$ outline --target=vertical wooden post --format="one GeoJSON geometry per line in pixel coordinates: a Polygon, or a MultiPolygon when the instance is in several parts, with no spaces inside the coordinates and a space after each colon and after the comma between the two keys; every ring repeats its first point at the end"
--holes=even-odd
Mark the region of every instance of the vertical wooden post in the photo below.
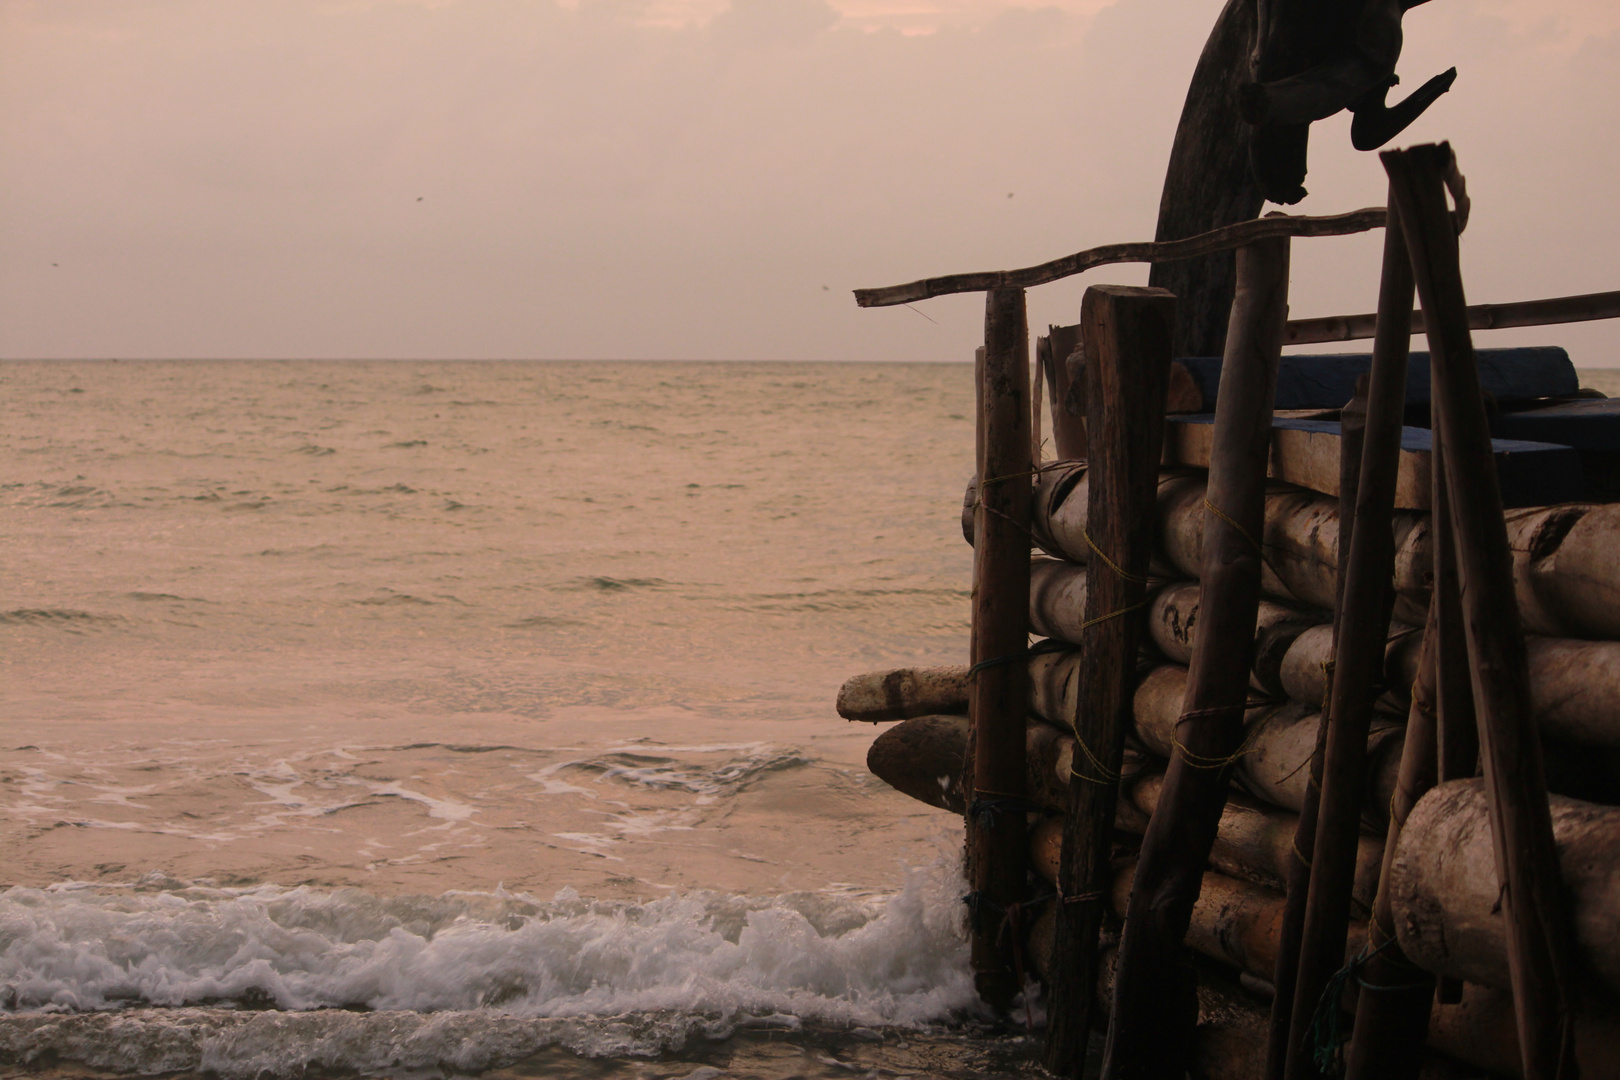
{"type": "Polygon", "coordinates": [[[1238,287],[1232,306],[1218,396],[1204,522],[1199,627],[1172,759],[1143,843],[1131,891],[1117,964],[1103,1076],[1112,1080],[1180,1076],[1187,1065],[1196,1018],[1196,979],[1183,944],[1228,792],[1233,756],[1240,751],[1261,579],[1264,500],[1277,370],[1287,312],[1289,245],[1286,239],[1263,241],[1238,250],[1238,287]]]}
{"type": "Polygon", "coordinates": [[[1110,850],[1125,736],[1131,725],[1137,651],[1146,623],[1145,599],[1170,366],[1175,297],[1162,289],[1103,286],[1086,290],[1081,324],[1088,360],[1085,370],[1090,456],[1088,467],[1088,537],[1092,544],[1074,727],[1084,747],[1072,765],[1058,878],[1059,900],[1051,964],[1045,1065],[1054,1075],[1080,1078],[1091,1026],[1098,974],[1098,936],[1111,881],[1110,850]]]}
{"type": "MultiPolygon", "coordinates": [[[[1317,826],[1293,997],[1285,1078],[1299,1080],[1317,1076],[1311,1023],[1329,981],[1343,963],[1362,807],[1366,794],[1366,747],[1374,702],[1381,689],[1391,603],[1394,546],[1391,528],[1404,418],[1413,293],[1410,263],[1398,225],[1392,221],[1386,231],[1378,316],[1368,394],[1367,419],[1350,550],[1343,575],[1328,716],[1332,718],[1325,749],[1317,826]]],[[[1347,542],[1341,527],[1340,544],[1347,542]]]]}
{"type": "Polygon", "coordinates": [[[1512,581],[1511,559],[1483,401],[1468,327],[1456,228],[1446,204],[1445,176],[1455,166],[1448,143],[1381,153],[1412,261],[1414,275],[1426,318],[1435,400],[1439,405],[1449,500],[1455,533],[1471,673],[1507,933],[1508,959],[1525,1080],[1560,1080],[1575,1077],[1573,939],[1552,832],[1541,745],[1530,708],[1526,649],[1512,581]]]}
{"type": "MultiPolygon", "coordinates": [[[[1327,667],[1324,692],[1313,751],[1308,768],[1308,779],[1285,874],[1286,897],[1278,938],[1263,1080],[1282,1080],[1286,1066],[1301,939],[1303,934],[1311,868],[1330,719],[1332,664],[1327,667]]],[[[1341,424],[1338,521],[1339,537],[1332,640],[1336,645],[1353,530],[1366,423],[1369,380],[1365,374],[1357,378],[1354,396],[1341,412],[1341,424]]]]}
{"type": "MultiPolygon", "coordinates": [[[[1084,411],[1078,408],[1071,412],[1071,407],[1080,404],[1071,395],[1075,374],[1069,364],[1070,356],[1080,344],[1080,326],[1049,326],[1048,346],[1050,351],[1051,365],[1048,370],[1048,389],[1051,402],[1051,426],[1054,452],[1057,460],[1079,460],[1087,457],[1087,446],[1084,411]]],[[[1078,398],[1084,399],[1084,388],[1080,385],[1078,398]]]]}
{"type": "Polygon", "coordinates": [[[978,392],[982,443],[978,463],[979,486],[974,521],[972,668],[969,696],[974,755],[968,817],[969,904],[975,981],[981,997],[994,1008],[1004,1012],[1021,987],[996,946],[1006,910],[1023,899],[1027,866],[1025,802],[1025,727],[1028,704],[1029,519],[1032,496],[1030,375],[1024,292],[1000,287],[987,293],[983,370],[978,392]]]}

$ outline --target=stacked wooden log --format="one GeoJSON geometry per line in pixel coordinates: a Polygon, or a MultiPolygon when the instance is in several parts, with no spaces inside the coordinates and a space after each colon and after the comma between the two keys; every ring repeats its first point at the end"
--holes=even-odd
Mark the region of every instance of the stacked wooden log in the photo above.
{"type": "MultiPolygon", "coordinates": [[[[1532,709],[1545,745],[1554,827],[1582,972],[1594,990],[1576,1024],[1582,1076],[1620,1076],[1620,504],[1573,503],[1507,511],[1514,585],[1528,638],[1532,709]]],[[[1244,739],[1187,943],[1230,976],[1213,1030],[1264,1032],[1264,1002],[1275,968],[1284,879],[1327,688],[1338,561],[1338,501],[1322,493],[1275,482],[1267,494],[1263,542],[1265,566],[1244,739]]],[[[1411,812],[1389,864],[1394,921],[1405,957],[1433,974],[1465,983],[1459,1001],[1434,1008],[1428,1044],[1478,1070],[1519,1076],[1504,926],[1482,781],[1459,779],[1437,785],[1411,812]]],[[[1031,814],[1031,866],[1041,879],[1054,882],[1067,788],[1094,767],[1090,750],[1074,733],[1090,550],[1087,534],[1087,475],[1083,462],[1062,462],[1039,469],[1031,507],[1030,627],[1040,638],[1027,655],[1031,713],[1026,730],[1026,797],[1046,815],[1031,814]]],[[[1131,882],[1133,848],[1156,804],[1182,708],[1199,615],[1205,477],[1195,469],[1167,468],[1160,476],[1148,627],[1152,645],[1140,653],[1127,764],[1115,821],[1116,861],[1111,914],[1120,919],[1131,882]]],[[[1377,709],[1368,740],[1368,779],[1356,858],[1350,956],[1361,951],[1380,872],[1433,571],[1429,514],[1406,509],[1394,515],[1395,600],[1377,709]]],[[[907,795],[960,814],[967,808],[960,781],[968,737],[965,666],[872,673],[851,679],[839,696],[839,713],[852,720],[901,721],[877,738],[867,759],[873,772],[907,795]]],[[[1025,919],[1029,967],[1042,970],[1042,923],[1025,919]]],[[[1216,1071],[1229,1076],[1256,1075],[1260,1061],[1251,1054],[1216,1071]]]]}

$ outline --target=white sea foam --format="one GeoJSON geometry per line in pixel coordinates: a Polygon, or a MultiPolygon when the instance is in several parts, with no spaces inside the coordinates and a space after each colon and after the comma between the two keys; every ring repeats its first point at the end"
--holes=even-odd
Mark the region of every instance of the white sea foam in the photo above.
{"type": "Polygon", "coordinates": [[[124,889],[59,886],[43,890],[13,888],[0,894],[0,999],[10,1011],[99,1011],[136,1005],[177,1007],[231,1001],[302,1010],[342,1007],[425,1012],[479,1011],[492,1016],[552,1020],[639,1016],[688,1017],[686,1022],[618,1024],[606,1052],[653,1052],[677,1030],[769,1016],[849,1026],[916,1026],[972,1011],[975,1000],[959,923],[961,881],[943,866],[913,873],[901,893],[879,899],[830,891],[755,897],[699,892],[642,903],[591,901],[564,889],[548,902],[508,892],[382,897],[355,890],[201,888],[158,879],[124,889]]]}

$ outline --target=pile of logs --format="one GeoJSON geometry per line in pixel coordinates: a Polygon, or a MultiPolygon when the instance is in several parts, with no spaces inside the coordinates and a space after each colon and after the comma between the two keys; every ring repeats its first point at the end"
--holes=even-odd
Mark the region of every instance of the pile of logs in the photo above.
{"type": "Polygon", "coordinates": [[[1238,285],[1202,469],[1173,454],[1172,296],[1159,289],[1090,289],[1079,328],[1056,328],[1036,345],[1060,461],[1041,463],[1039,393],[1031,393],[1021,289],[989,288],[986,346],[980,353],[978,478],[968,489],[962,527],[976,551],[971,663],[857,675],[839,691],[838,712],[852,721],[899,721],[872,744],[868,767],[902,793],[965,817],[975,979],[988,1005],[1006,1011],[1034,972],[1048,997],[1047,1068],[1077,1077],[1091,1030],[1108,1030],[1104,1076],[1315,1077],[1346,1066],[1351,1076],[1620,1076],[1620,504],[1573,502],[1504,511],[1455,262],[1455,225],[1441,185],[1457,173],[1443,145],[1387,154],[1392,200],[1373,360],[1333,423],[1338,474],[1313,490],[1277,480],[1273,410],[1286,314],[1287,238],[1265,237],[1238,250],[1238,285]],[[1429,317],[1434,441],[1417,455],[1404,440],[1414,287],[1429,317]]]}

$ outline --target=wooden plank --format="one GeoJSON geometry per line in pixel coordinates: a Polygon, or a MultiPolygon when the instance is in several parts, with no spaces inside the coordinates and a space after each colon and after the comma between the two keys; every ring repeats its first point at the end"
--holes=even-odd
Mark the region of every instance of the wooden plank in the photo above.
{"type": "Polygon", "coordinates": [[[1107,286],[1088,289],[1082,307],[1090,457],[1088,467],[1088,535],[1096,550],[1087,574],[1085,621],[1079,629],[1081,652],[1078,692],[1071,724],[1093,759],[1072,766],[1079,782],[1070,782],[1064,824],[1049,1005],[1045,1065],[1055,1076],[1081,1076],[1096,997],[1098,938],[1110,879],[1112,834],[1126,734],[1132,727],[1137,651],[1145,632],[1148,566],[1152,548],[1158,476],[1157,450],[1162,441],[1176,297],[1162,289],[1107,286]]]}
{"type": "Polygon", "coordinates": [[[983,374],[979,389],[979,413],[983,437],[978,466],[979,482],[974,524],[974,558],[969,705],[974,747],[967,832],[969,881],[973,890],[971,957],[977,991],[991,1007],[1005,1012],[1021,987],[997,944],[1005,911],[1024,898],[1027,855],[1026,822],[1022,808],[1026,770],[1024,724],[1029,698],[1027,662],[1029,575],[1029,520],[1031,497],[1029,349],[1024,294],[1017,289],[996,289],[987,294],[983,374]]]}
{"type": "MultiPolygon", "coordinates": [[[[1477,350],[1482,390],[1500,402],[1571,396],[1579,391],[1578,375],[1565,349],[1547,346],[1477,350]]],[[[1299,354],[1281,358],[1275,409],[1338,409],[1353,396],[1356,379],[1371,370],[1371,354],[1346,353],[1338,354],[1299,354]]],[[[1221,363],[1220,357],[1186,357],[1175,361],[1202,401],[1188,412],[1212,412],[1215,407],[1221,363]]],[[[1427,351],[1413,351],[1409,359],[1406,402],[1417,407],[1428,403],[1431,395],[1430,357],[1427,351]]]]}
{"type": "MultiPolygon", "coordinates": [[[[1567,445],[1497,438],[1491,443],[1505,508],[1548,505],[1588,498],[1580,453],[1567,445]]],[[[1339,468],[1341,433],[1339,422],[1281,418],[1274,420],[1268,476],[1335,497],[1340,493],[1339,468]]],[[[1409,426],[1402,428],[1395,508],[1410,510],[1430,510],[1433,435],[1429,429],[1409,426]]],[[[1208,467],[1213,441],[1213,417],[1205,415],[1171,417],[1166,429],[1164,464],[1208,467]]]]}

